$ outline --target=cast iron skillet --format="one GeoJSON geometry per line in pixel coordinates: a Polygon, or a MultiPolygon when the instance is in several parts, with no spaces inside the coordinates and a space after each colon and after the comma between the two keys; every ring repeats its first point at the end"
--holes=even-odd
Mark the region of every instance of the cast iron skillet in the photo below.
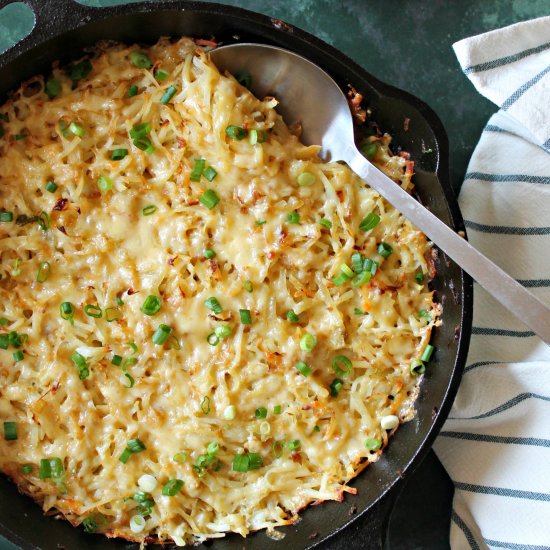
{"type": "MultiPolygon", "coordinates": [[[[41,72],[48,73],[53,60],[69,61],[100,40],[153,43],[161,36],[177,36],[188,35],[206,38],[213,36],[224,43],[243,41],[268,43],[290,49],[320,65],[344,87],[350,83],[363,93],[380,127],[394,136],[393,143],[410,152],[416,163],[415,187],[423,203],[444,221],[457,230],[464,230],[463,222],[449,182],[448,141],[441,123],[433,111],[417,98],[380,82],[344,55],[313,36],[283,22],[237,8],[215,4],[182,0],[153,1],[108,8],[89,8],[68,0],[24,0],[35,12],[35,25],[30,35],[0,56],[0,101],[23,80],[41,72]],[[404,122],[408,117],[409,121],[407,131],[404,122]]],[[[455,396],[466,357],[472,323],[472,281],[458,266],[440,253],[437,263],[438,275],[433,285],[437,300],[443,304],[443,325],[434,332],[433,343],[437,350],[422,383],[415,419],[401,427],[378,462],[368,467],[351,485],[358,488],[357,496],[347,496],[344,503],[326,503],[309,509],[302,514],[303,518],[297,525],[279,529],[287,535],[282,542],[276,542],[261,532],[244,539],[235,534],[211,543],[217,550],[250,549],[273,550],[344,546],[348,549],[381,548],[392,503],[404,478],[421,462],[443,423],[455,396]]],[[[28,498],[20,495],[13,484],[0,476],[0,533],[24,549],[129,549],[128,543],[85,534],[67,523],[43,516],[39,507],[28,498]]],[[[13,0],[0,0],[1,9],[13,0]]]]}

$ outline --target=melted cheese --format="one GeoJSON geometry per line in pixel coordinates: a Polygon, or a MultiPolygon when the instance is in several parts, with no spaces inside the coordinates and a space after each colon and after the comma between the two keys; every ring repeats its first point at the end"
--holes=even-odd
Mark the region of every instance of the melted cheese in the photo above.
{"type": "MultiPolygon", "coordinates": [[[[90,75],[74,84],[58,67],[52,73],[62,84],[62,93],[49,100],[41,76],[23,85],[1,111],[7,114],[0,146],[0,205],[14,214],[14,221],[0,223],[0,316],[7,320],[0,332],[23,334],[23,360],[14,363],[14,347],[0,351],[0,420],[17,422],[17,441],[0,440],[0,468],[48,510],[55,511],[76,525],[94,519],[100,532],[140,541],[151,535],[183,545],[234,532],[273,528],[296,521],[298,511],[312,501],[340,500],[349,480],[381,454],[364,447],[366,438],[378,438],[385,447],[390,433],[379,426],[386,415],[410,418],[418,381],[408,368],[426,346],[439,313],[428,287],[415,282],[416,272],[430,273],[427,238],[342,164],[321,164],[315,147],[304,147],[277,116],[274,99],[258,100],[229,76],[223,76],[190,38],[174,43],[164,40],[145,51],[156,66],[140,70],[129,61],[130,47],[99,47],[90,75]],[[332,281],[357,251],[381,264],[369,283],[357,288],[347,282],[337,287],[332,281]],[[141,510],[134,497],[143,473],[157,478],[142,533],[130,530],[130,519],[141,510]],[[331,396],[332,360],[342,354],[353,362],[337,397],[331,396]],[[230,139],[225,132],[229,125],[265,131],[268,139],[262,143],[230,139]],[[134,145],[128,131],[148,121],[153,153],[142,151],[134,145]],[[245,473],[231,469],[235,454],[259,453],[263,466],[245,473]],[[39,479],[40,460],[60,457],[64,471],[60,479],[39,479]],[[197,157],[218,172],[214,180],[191,181],[190,175],[197,157]],[[146,448],[123,463],[119,459],[130,440],[138,438],[146,448]],[[163,305],[155,316],[140,311],[148,295],[160,296],[163,305]],[[50,228],[14,222],[20,216],[34,216],[46,212],[50,228]],[[156,345],[151,338],[161,323],[173,328],[166,345],[156,345]],[[361,231],[359,222],[372,211],[380,215],[380,223],[371,231],[361,231]],[[207,189],[216,190],[220,203],[210,210],[198,200],[207,189]],[[214,465],[197,468],[210,443],[218,444],[214,465]],[[162,487],[173,478],[185,483],[175,496],[162,496],[162,487]],[[222,324],[232,332],[214,347],[206,340],[222,324]],[[305,333],[315,334],[318,345],[308,354],[298,344],[305,333]],[[76,351],[85,359],[89,375],[81,378],[72,357],[76,351]],[[216,297],[224,310],[217,316],[204,306],[207,298],[216,297]],[[316,176],[310,187],[297,186],[297,177],[306,170],[316,176]],[[59,315],[63,301],[75,307],[73,322],[59,315]],[[73,121],[85,129],[82,137],[63,130],[73,121]],[[113,182],[112,190],[100,191],[97,181],[105,175],[113,182]],[[252,325],[240,323],[239,309],[251,310],[252,325]],[[171,85],[177,93],[166,106],[159,100],[171,85]],[[377,253],[381,241],[394,248],[388,259],[377,253]],[[36,272],[48,261],[49,277],[39,283],[36,272]],[[85,314],[87,304],[102,308],[99,319],[85,314]],[[112,151],[123,147],[129,152],[122,160],[111,160],[112,151]],[[306,378],[294,365],[305,361],[313,373],[306,378]],[[155,67],[170,73],[163,83],[154,78],[155,67]],[[288,213],[299,212],[300,224],[288,223],[288,213]],[[111,363],[114,354],[124,357],[123,369],[111,363]],[[288,309],[299,315],[299,323],[288,322],[288,309]],[[256,418],[255,410],[265,406],[268,418],[256,418]],[[59,187],[53,194],[44,189],[49,180],[59,187]],[[431,322],[417,315],[422,308],[431,314],[431,322]],[[128,98],[129,86],[137,85],[139,94],[128,98]],[[215,259],[204,258],[205,248],[216,251],[215,259]],[[142,213],[148,204],[157,208],[150,216],[142,213]],[[333,224],[329,230],[318,223],[323,217],[333,224]],[[228,407],[234,408],[235,418],[226,419],[228,407]],[[253,283],[253,292],[244,290],[245,280],[253,283]],[[173,460],[184,452],[188,461],[173,460]]],[[[412,164],[390,153],[388,135],[378,140],[377,164],[404,187],[409,188],[412,164]]]]}

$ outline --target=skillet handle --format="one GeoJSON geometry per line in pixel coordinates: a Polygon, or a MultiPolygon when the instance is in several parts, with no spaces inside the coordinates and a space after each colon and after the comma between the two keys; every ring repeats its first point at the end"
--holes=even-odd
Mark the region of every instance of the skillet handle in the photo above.
{"type": "Polygon", "coordinates": [[[29,0],[0,0],[0,10],[12,3],[22,1],[32,10],[34,17],[34,24],[29,34],[24,38],[0,55],[1,64],[8,63],[38,43],[41,43],[60,34],[70,28],[76,28],[88,22],[94,9],[78,3],[73,0],[29,0]]]}

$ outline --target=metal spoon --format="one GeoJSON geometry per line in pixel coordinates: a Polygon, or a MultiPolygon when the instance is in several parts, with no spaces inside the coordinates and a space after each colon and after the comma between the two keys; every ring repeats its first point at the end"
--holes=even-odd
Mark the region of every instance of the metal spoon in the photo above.
{"type": "Polygon", "coordinates": [[[269,45],[244,43],[220,47],[210,52],[211,58],[220,69],[236,74],[245,70],[252,76],[252,90],[257,96],[274,95],[280,102],[278,110],[287,123],[302,121],[302,141],[306,144],[321,144],[320,158],[325,161],[345,161],[356,174],[378,192],[422,231],[442,250],[455,261],[483,287],[538,335],[546,344],[550,345],[550,310],[532,294],[495,264],[487,258],[368,161],[357,149],[354,142],[353,120],[346,98],[334,80],[318,66],[304,58],[287,50],[269,45]],[[312,99],[313,89],[317,95],[312,99]]]}

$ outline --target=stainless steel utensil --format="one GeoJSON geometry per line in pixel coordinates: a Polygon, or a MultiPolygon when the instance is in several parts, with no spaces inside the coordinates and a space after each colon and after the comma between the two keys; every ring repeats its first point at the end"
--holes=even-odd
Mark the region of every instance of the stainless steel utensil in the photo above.
{"type": "Polygon", "coordinates": [[[357,175],[378,192],[422,231],[442,250],[455,261],[483,287],[539,336],[546,344],[550,346],[550,310],[531,293],[449,227],[367,160],[355,147],[352,115],[345,96],[334,80],[318,66],[293,52],[277,47],[261,44],[240,43],[221,47],[210,52],[211,58],[219,68],[235,74],[246,70],[252,76],[252,91],[258,96],[274,95],[280,102],[279,111],[287,123],[301,121],[303,130],[302,139],[305,144],[321,144],[320,158],[325,161],[345,161],[357,175]]]}

